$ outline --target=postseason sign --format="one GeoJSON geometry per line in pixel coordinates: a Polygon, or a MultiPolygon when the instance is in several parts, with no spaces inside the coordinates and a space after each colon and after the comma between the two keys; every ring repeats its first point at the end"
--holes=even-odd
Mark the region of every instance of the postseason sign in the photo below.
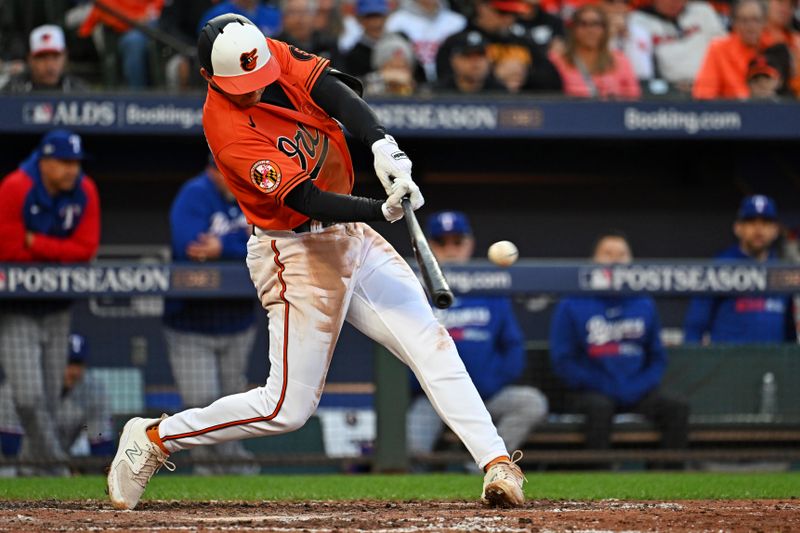
{"type": "Polygon", "coordinates": [[[608,292],[701,293],[730,293],[763,292],[768,289],[768,272],[766,267],[757,265],[715,265],[711,266],[693,265],[618,265],[609,267],[599,266],[584,268],[579,271],[579,285],[582,290],[608,292]]]}
{"type": "MultiPolygon", "coordinates": [[[[625,294],[683,295],[706,294],[800,293],[800,265],[780,264],[720,263],[601,265],[581,263],[529,262],[522,261],[508,268],[499,268],[483,260],[464,265],[447,265],[444,274],[455,294],[509,295],[516,294],[625,294]]],[[[161,264],[127,263],[67,265],[0,263],[0,298],[86,298],[96,296],[119,296],[156,295],[172,297],[237,298],[254,296],[255,292],[245,265],[239,262],[207,264],[161,264]]]]}
{"type": "Polygon", "coordinates": [[[101,295],[128,294],[155,294],[167,292],[170,287],[170,272],[168,266],[153,266],[131,265],[129,266],[10,266],[0,270],[0,293],[24,296],[82,295],[83,294],[101,295]]]}

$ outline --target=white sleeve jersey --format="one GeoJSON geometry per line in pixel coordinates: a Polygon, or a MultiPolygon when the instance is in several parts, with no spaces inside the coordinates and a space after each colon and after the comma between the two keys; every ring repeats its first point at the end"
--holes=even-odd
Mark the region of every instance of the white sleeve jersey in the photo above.
{"type": "Polygon", "coordinates": [[[444,40],[451,35],[461,31],[467,26],[465,16],[442,7],[435,16],[428,16],[410,9],[400,9],[388,17],[385,28],[388,33],[403,33],[412,41],[417,60],[423,65],[428,81],[436,81],[436,57],[439,47],[444,40]]]}
{"type": "Polygon", "coordinates": [[[646,65],[635,65],[638,77],[645,79],[658,75],[671,83],[694,80],[699,69],[711,40],[727,33],[719,16],[706,1],[690,1],[679,16],[676,24],[666,19],[647,12],[637,11],[630,15],[629,24],[634,41],[633,46],[638,50],[652,50],[652,69],[646,65]]]}

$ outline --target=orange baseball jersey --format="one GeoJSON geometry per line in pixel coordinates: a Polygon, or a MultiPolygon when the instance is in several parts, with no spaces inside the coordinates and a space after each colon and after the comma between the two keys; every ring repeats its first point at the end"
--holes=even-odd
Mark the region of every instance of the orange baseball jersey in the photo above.
{"type": "Polygon", "coordinates": [[[344,194],[352,192],[354,177],[349,151],[340,125],[312,101],[310,91],[330,61],[275,40],[267,39],[271,53],[280,66],[281,73],[277,80],[295,109],[289,109],[264,103],[247,108],[239,108],[218,91],[209,87],[203,111],[203,127],[208,144],[218,166],[249,222],[263,229],[282,230],[293,229],[309,218],[283,204],[287,194],[300,183],[311,178],[320,190],[344,194]]]}

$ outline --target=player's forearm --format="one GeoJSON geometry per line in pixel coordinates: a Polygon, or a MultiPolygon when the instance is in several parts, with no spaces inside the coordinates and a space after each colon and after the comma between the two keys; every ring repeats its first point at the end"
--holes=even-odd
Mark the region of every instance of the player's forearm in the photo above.
{"type": "Polygon", "coordinates": [[[344,83],[329,73],[322,76],[311,91],[312,98],[324,111],[344,125],[348,132],[357,138],[368,146],[385,137],[386,133],[385,128],[381,125],[377,116],[364,100],[344,83]]]}
{"type": "Polygon", "coordinates": [[[310,181],[306,180],[287,194],[285,204],[296,211],[313,219],[323,222],[364,222],[386,220],[381,209],[382,202],[374,199],[340,194],[323,191],[318,188],[310,181]]]}

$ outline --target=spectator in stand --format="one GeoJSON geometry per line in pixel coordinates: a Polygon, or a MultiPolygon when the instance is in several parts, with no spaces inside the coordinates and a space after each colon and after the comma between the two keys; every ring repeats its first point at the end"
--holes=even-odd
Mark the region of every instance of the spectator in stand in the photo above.
{"type": "Polygon", "coordinates": [[[342,14],[343,7],[340,0],[317,0],[318,2],[313,24],[314,30],[337,41],[337,48],[341,48],[338,44],[346,31],[343,12],[342,14]]]}
{"type": "MultiPolygon", "coordinates": [[[[80,162],[84,155],[80,136],[69,131],[57,129],[45,134],[37,148],[19,167],[0,182],[0,262],[34,262],[64,264],[89,261],[97,251],[100,234],[100,209],[97,191],[93,181],[83,173],[80,162]]],[[[65,460],[67,456],[58,438],[55,415],[62,391],[70,325],[70,300],[61,299],[22,300],[5,299],[0,301],[0,363],[12,392],[18,415],[29,442],[24,459],[55,462],[65,460]]],[[[63,474],[62,469],[51,472],[63,474]]]]}
{"type": "Polygon", "coordinates": [[[284,0],[282,4],[282,11],[283,29],[275,38],[285,42],[303,51],[330,59],[332,67],[339,68],[342,59],[339,54],[337,38],[314,29],[314,20],[317,7],[316,0],[284,0]]]}
{"type": "MultiPolygon", "coordinates": [[[[84,438],[88,440],[89,450],[92,456],[103,457],[113,456],[115,450],[114,443],[117,435],[113,430],[110,399],[103,383],[86,374],[86,360],[88,356],[88,345],[83,335],[71,334],[68,341],[68,357],[63,379],[63,386],[54,419],[57,424],[57,435],[63,450],[68,451],[84,438]]],[[[13,403],[13,393],[7,382],[0,385],[0,437],[4,457],[15,458],[28,444],[24,436],[24,430],[13,403]]]]}
{"type": "Polygon", "coordinates": [[[165,0],[116,0],[112,2],[105,1],[103,9],[95,5],[77,32],[80,37],[89,37],[97,27],[106,27],[112,31],[103,33],[103,46],[109,46],[108,41],[113,39],[120,60],[124,82],[130,89],[144,89],[153,83],[150,77],[150,39],[145,33],[107,11],[109,8],[129,19],[145,26],[156,26],[165,0]]]}
{"type": "Polygon", "coordinates": [[[386,32],[405,34],[413,45],[417,59],[425,70],[426,77],[429,82],[435,82],[437,78],[437,53],[441,44],[450,36],[464,29],[466,25],[466,20],[464,16],[449,9],[443,0],[402,0],[401,7],[389,16],[386,23],[386,32]]]}
{"type": "Polygon", "coordinates": [[[513,57],[507,57],[495,63],[492,69],[492,74],[497,82],[508,92],[512,94],[518,94],[523,92],[528,85],[530,70],[524,59],[513,57]]]}
{"type": "MultiPolygon", "coordinates": [[[[509,297],[493,296],[459,296],[449,309],[435,311],[438,320],[448,331],[456,345],[467,372],[474,383],[495,423],[499,434],[509,449],[519,449],[534,427],[546,418],[548,410],[547,398],[533,386],[514,384],[522,375],[526,361],[523,336],[513,312],[509,297]]],[[[447,211],[432,215],[428,225],[428,234],[432,252],[441,263],[463,264],[471,258],[475,245],[470,224],[466,216],[460,212],[447,211]]],[[[423,393],[417,379],[412,379],[413,387],[417,396],[412,402],[407,419],[407,433],[411,453],[431,453],[444,425],[430,402],[423,393]]]]}
{"type": "MultiPolygon", "coordinates": [[[[161,30],[178,39],[186,45],[188,50],[192,50],[196,47],[197,35],[197,21],[201,19],[212,6],[212,0],[195,0],[191,2],[167,2],[164,7],[158,25],[161,30]]],[[[166,87],[171,90],[186,90],[203,87],[207,85],[199,73],[199,68],[193,68],[193,56],[188,53],[176,53],[167,60],[165,67],[165,75],[166,87]]]]}
{"type": "MultiPolygon", "coordinates": [[[[482,34],[477,31],[461,32],[450,42],[448,48],[451,53],[451,73],[437,82],[436,89],[443,92],[457,92],[463,94],[473,94],[491,92],[507,92],[505,86],[494,78],[486,48],[487,42],[482,34]]],[[[523,65],[526,71],[527,73],[527,65],[523,65]]]]}
{"type": "Polygon", "coordinates": [[[609,47],[610,32],[608,19],[604,10],[597,5],[585,5],[575,11],[571,20],[564,54],[551,54],[551,60],[558,70],[564,83],[564,93],[570,96],[606,99],[612,98],[623,99],[638,99],[641,92],[640,87],[630,63],[624,54],[609,47]]]}
{"type": "Polygon", "coordinates": [[[85,91],[88,87],[86,83],[80,79],[65,73],[67,62],[67,52],[64,33],[60,27],[55,25],[43,25],[32,30],[29,39],[29,52],[26,60],[27,70],[9,79],[3,90],[21,93],[37,91],[57,91],[68,92],[85,91]]]}
{"type": "Polygon", "coordinates": [[[575,10],[587,4],[596,4],[597,0],[540,0],[543,9],[560,17],[566,21],[571,18],[575,10]]]}
{"type": "Polygon", "coordinates": [[[771,65],[765,56],[761,55],[753,59],[748,66],[747,81],[749,92],[749,98],[752,100],[773,100],[777,101],[780,97],[778,91],[781,85],[782,77],[778,69],[771,65]]]}
{"type": "Polygon", "coordinates": [[[374,69],[365,76],[364,95],[393,96],[408,96],[413,94],[418,87],[414,77],[415,64],[416,60],[414,55],[412,46],[405,37],[397,34],[386,34],[377,41],[372,52],[371,62],[374,69]]]}
{"type": "Polygon", "coordinates": [[[516,35],[523,35],[535,43],[544,52],[554,51],[559,52],[563,49],[565,34],[564,25],[561,18],[546,11],[541,5],[541,0],[524,0],[529,6],[526,12],[519,14],[515,23],[512,27],[511,32],[516,35]]]}
{"type": "Polygon", "coordinates": [[[791,93],[796,97],[800,96],[800,33],[793,26],[793,15],[797,2],[793,0],[767,0],[767,9],[766,25],[760,39],[760,47],[765,50],[776,45],[785,45],[790,53],[791,75],[787,81],[791,93]]]}
{"type": "Polygon", "coordinates": [[[522,0],[476,0],[475,12],[467,29],[450,37],[440,46],[436,61],[439,78],[445,79],[452,75],[451,57],[453,47],[463,41],[465,35],[474,32],[480,33],[486,42],[487,53],[492,67],[506,60],[522,61],[528,68],[527,81],[521,90],[535,92],[562,92],[562,82],[558,71],[536,44],[528,38],[510,33],[518,15],[528,12],[529,6],[522,0]]]}
{"type": "Polygon", "coordinates": [[[646,70],[651,65],[651,56],[647,51],[636,45],[637,42],[650,42],[650,35],[640,26],[633,26],[629,24],[629,18],[632,11],[628,0],[602,0],[598,5],[604,10],[609,23],[609,45],[612,50],[623,52],[631,64],[635,72],[646,70]]]}
{"type": "Polygon", "coordinates": [[[277,34],[281,28],[281,12],[273,5],[260,0],[225,0],[215,5],[206,11],[199,20],[193,40],[196,41],[196,37],[208,21],[217,16],[227,13],[234,13],[245,17],[255,24],[267,37],[271,37],[277,34]]]}
{"type": "Polygon", "coordinates": [[[659,93],[670,91],[689,94],[710,42],[716,37],[724,36],[726,32],[719,16],[710,4],[704,1],[670,0],[653,0],[652,4],[634,11],[629,18],[629,26],[635,41],[633,45],[651,59],[645,63],[636,62],[634,65],[638,79],[647,82],[650,92],[659,93]]]}
{"type": "MultiPolygon", "coordinates": [[[[609,449],[613,417],[615,413],[635,413],[643,415],[658,425],[662,434],[661,447],[669,449],[686,448],[689,408],[685,402],[663,395],[659,389],[667,363],[667,357],[660,338],[661,331],[655,303],[650,296],[575,296],[562,299],[555,310],[551,325],[550,352],[553,370],[566,389],[562,405],[556,405],[559,412],[577,413],[585,415],[586,447],[592,449],[609,449]]],[[[624,234],[613,231],[600,234],[593,251],[593,261],[599,265],[627,264],[632,261],[631,249],[624,234]]]]}
{"type": "Polygon", "coordinates": [[[709,47],[693,88],[693,97],[699,99],[746,99],[749,95],[749,89],[747,85],[747,72],[749,63],[760,54],[760,39],[765,26],[766,14],[764,6],[760,0],[741,0],[733,7],[733,23],[732,32],[727,36],[714,40],[709,47]]]}
{"type": "Polygon", "coordinates": [[[346,72],[354,76],[362,77],[372,70],[372,55],[375,44],[384,34],[384,29],[389,9],[387,0],[357,0],[356,5],[357,20],[363,29],[363,34],[359,40],[345,56],[344,63],[346,72]]]}
{"type": "MultiPolygon", "coordinates": [[[[245,391],[247,364],[254,345],[256,332],[254,299],[248,298],[225,300],[167,300],[163,320],[169,360],[185,408],[206,405],[219,397],[245,391]]],[[[173,260],[180,262],[192,261],[196,262],[244,260],[246,253],[246,244],[251,232],[244,215],[210,154],[208,163],[203,173],[185,183],[174,200],[170,212],[173,260]]],[[[194,448],[191,452],[193,460],[205,462],[194,467],[197,474],[230,474],[255,473],[259,470],[247,462],[253,457],[244,448],[241,441],[232,441],[221,444],[194,448]],[[243,460],[243,465],[212,464],[220,459],[224,461],[243,460]]]]}
{"type": "MultiPolygon", "coordinates": [[[[791,298],[783,295],[743,295],[728,297],[700,297],[692,299],[686,315],[684,337],[686,343],[766,343],[797,342],[791,298]]],[[[760,264],[776,260],[773,246],[779,235],[778,213],[774,200],[764,195],[753,195],[743,199],[732,229],[739,242],[717,255],[715,259],[760,264]]]]}

